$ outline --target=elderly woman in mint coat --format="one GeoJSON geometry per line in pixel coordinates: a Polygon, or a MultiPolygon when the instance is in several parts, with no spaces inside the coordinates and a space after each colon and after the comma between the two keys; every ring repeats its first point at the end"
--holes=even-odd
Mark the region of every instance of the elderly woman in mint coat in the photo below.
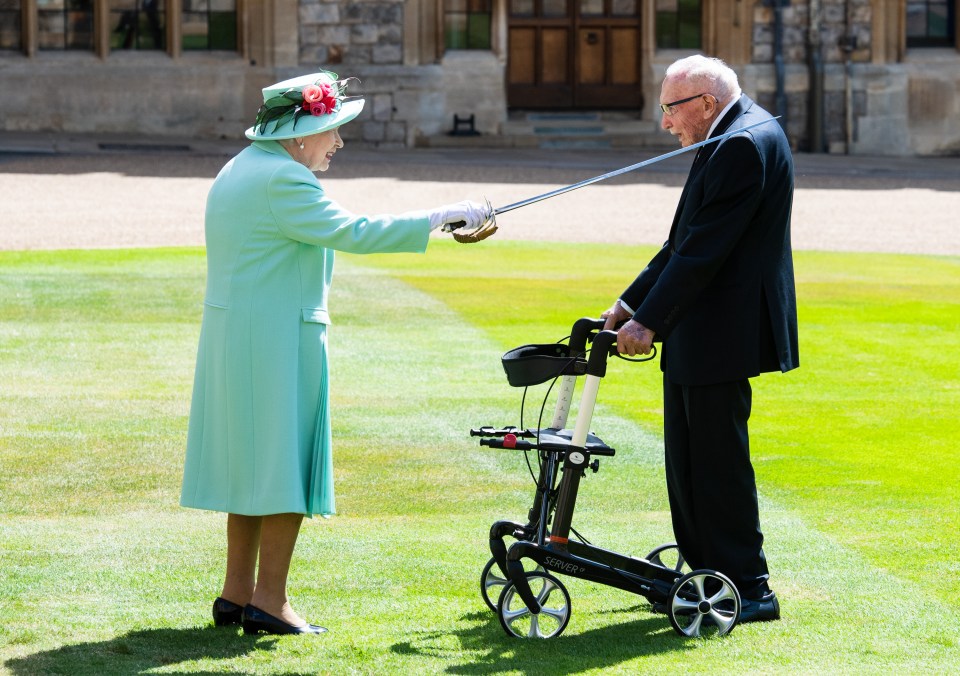
{"type": "Polygon", "coordinates": [[[242,624],[244,632],[318,634],[326,630],[303,620],[290,606],[286,593],[287,574],[303,517],[335,512],[327,368],[328,298],[336,250],[358,253],[425,252],[431,230],[442,225],[479,228],[489,215],[489,208],[472,201],[395,215],[364,216],[352,213],[332,200],[312,172],[327,170],[335,152],[343,146],[337,128],[360,114],[364,101],[344,96],[345,83],[331,73],[317,73],[264,88],[264,103],[247,135],[254,142],[223,167],[209,192],[205,221],[208,275],[189,426],[181,502],[184,506],[228,513],[225,584],[212,609],[217,626],[242,624]]]}

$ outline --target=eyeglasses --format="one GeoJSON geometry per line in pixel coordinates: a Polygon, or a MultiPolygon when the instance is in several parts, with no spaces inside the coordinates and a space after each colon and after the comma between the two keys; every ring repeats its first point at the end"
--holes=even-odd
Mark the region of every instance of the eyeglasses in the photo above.
{"type": "Polygon", "coordinates": [[[707,95],[704,93],[695,95],[680,100],[665,104],[663,103],[659,104],[661,109],[665,115],[673,115],[673,107],[680,105],[707,95]]]}

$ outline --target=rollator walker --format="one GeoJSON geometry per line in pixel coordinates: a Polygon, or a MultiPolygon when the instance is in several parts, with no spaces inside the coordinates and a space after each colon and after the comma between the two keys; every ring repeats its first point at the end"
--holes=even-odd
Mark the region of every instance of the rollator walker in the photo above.
{"type": "MultiPolygon", "coordinates": [[[[471,436],[480,436],[480,446],[536,452],[540,468],[533,502],[525,523],[498,521],[490,528],[489,543],[492,556],[481,573],[481,593],[486,604],[496,613],[505,632],[512,637],[552,638],[562,634],[571,616],[570,595],[558,575],[581,578],[644,596],[656,611],[665,612],[676,632],[684,636],[725,635],[732,630],[740,618],[741,598],[731,579],[716,570],[702,569],[684,572],[685,563],[675,544],[663,544],[642,559],[605,550],[586,542],[571,526],[579,485],[588,468],[597,473],[600,457],[614,457],[615,450],[589,431],[601,380],[606,374],[608,356],[617,356],[615,331],[603,330],[604,320],[585,318],[575,321],[568,343],[525,345],[503,354],[502,361],[510,386],[527,387],[561,379],[553,420],[550,428],[486,427],[471,430],[471,436]],[[585,378],[572,432],[566,426],[578,379],[585,378]]],[[[626,361],[648,361],[651,357],[626,361]]]]}

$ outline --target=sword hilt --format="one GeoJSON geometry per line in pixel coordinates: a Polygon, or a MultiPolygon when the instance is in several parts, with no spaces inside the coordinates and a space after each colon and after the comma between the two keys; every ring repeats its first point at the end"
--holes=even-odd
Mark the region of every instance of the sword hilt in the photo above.
{"type": "Polygon", "coordinates": [[[451,223],[446,223],[441,226],[441,231],[448,233],[463,227],[466,226],[466,222],[461,220],[451,223]]]}
{"type": "MultiPolygon", "coordinates": [[[[466,220],[461,220],[443,224],[441,231],[449,233],[466,226],[466,220]]],[[[480,227],[481,228],[485,226],[492,218],[495,226],[495,216],[501,210],[497,209],[494,209],[488,198],[485,200],[488,211],[488,217],[480,227]]]]}

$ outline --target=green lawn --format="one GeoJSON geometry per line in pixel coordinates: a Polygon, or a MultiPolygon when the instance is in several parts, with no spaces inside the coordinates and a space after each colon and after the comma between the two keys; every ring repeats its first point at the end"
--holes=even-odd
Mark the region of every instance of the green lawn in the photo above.
{"type": "MultiPolygon", "coordinates": [[[[544,643],[507,639],[477,591],[490,523],[501,518],[522,519],[533,491],[520,454],[482,449],[466,433],[472,425],[518,423],[520,391],[507,387],[498,358],[507,347],[562,338],[574,318],[603,310],[650,256],[650,248],[518,244],[493,240],[470,248],[438,241],[427,256],[340,257],[333,296],[332,367],[339,516],[306,523],[291,576],[293,603],[309,618],[333,629],[326,637],[250,637],[210,626],[209,606],[220,586],[224,517],[178,508],[177,500],[204,276],[202,251],[181,250],[0,253],[0,603],[0,671],[13,674],[212,673],[627,673],[679,671],[910,673],[951,671],[960,663],[960,535],[958,457],[960,278],[957,258],[799,253],[797,261],[801,319],[801,370],[756,379],[752,436],[773,580],[785,614],[781,623],[742,626],[720,641],[683,640],[637,596],[565,577],[574,611],[564,636],[544,643]]],[[[618,451],[584,481],[574,526],[601,546],[639,556],[671,538],[661,466],[659,372],[655,365],[612,362],[592,427],[618,451]]],[[[540,388],[529,397],[525,423],[532,424],[540,388]]]]}
{"type": "MultiPolygon", "coordinates": [[[[802,252],[796,256],[802,368],[787,375],[767,375],[754,380],[753,455],[766,493],[803,514],[804,518],[861,552],[879,567],[890,568],[960,606],[960,335],[960,259],[949,257],[838,254],[802,252]]],[[[645,264],[655,249],[552,244],[540,246],[526,245],[520,248],[509,245],[444,256],[441,263],[423,267],[414,257],[378,257],[377,265],[438,298],[488,334],[504,349],[527,342],[545,342],[564,336],[572,318],[605,310],[645,264]]],[[[616,412],[657,433],[662,422],[659,370],[625,365],[610,373],[600,398],[616,412]]],[[[718,353],[723,351],[722,335],[718,335],[718,353]]]]}

